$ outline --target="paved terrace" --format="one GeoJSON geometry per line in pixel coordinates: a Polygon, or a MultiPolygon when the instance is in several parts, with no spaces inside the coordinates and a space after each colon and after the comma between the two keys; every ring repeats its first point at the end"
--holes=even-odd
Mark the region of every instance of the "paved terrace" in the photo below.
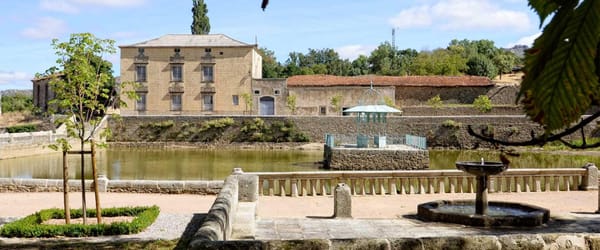
{"type": "MultiPolygon", "coordinates": [[[[558,233],[581,234],[600,233],[600,214],[593,213],[598,209],[598,191],[570,191],[565,192],[513,193],[493,193],[488,195],[490,200],[522,202],[547,208],[551,210],[551,220],[547,225],[536,228],[516,228],[492,229],[476,228],[450,224],[422,222],[414,218],[417,204],[438,199],[472,199],[475,194],[432,194],[381,196],[352,196],[352,211],[353,219],[329,219],[333,212],[333,196],[313,196],[293,197],[261,196],[258,202],[255,238],[260,240],[299,239],[398,238],[414,238],[473,235],[497,235],[558,233]]],[[[146,231],[136,235],[115,237],[100,237],[83,240],[96,241],[111,241],[117,239],[177,239],[183,234],[195,215],[208,212],[216,196],[147,194],[141,193],[101,193],[103,207],[119,206],[158,205],[161,209],[161,217],[146,231]]],[[[0,193],[0,217],[23,217],[43,208],[62,207],[62,193],[0,193]]],[[[79,193],[75,192],[70,196],[73,207],[79,207],[81,202],[79,193]]],[[[24,242],[32,240],[0,238],[0,243],[24,242]]],[[[94,206],[94,196],[90,193],[87,197],[90,209],[94,206]]],[[[572,241],[584,239],[575,237],[572,241]]]]}

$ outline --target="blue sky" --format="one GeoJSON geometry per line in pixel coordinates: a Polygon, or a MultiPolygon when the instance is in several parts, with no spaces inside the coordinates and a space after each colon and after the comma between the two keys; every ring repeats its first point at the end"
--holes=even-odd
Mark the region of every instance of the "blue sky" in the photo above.
{"type": "MultiPolygon", "coordinates": [[[[320,1],[316,0],[291,1],[287,0],[272,0],[264,13],[260,8],[261,0],[206,0],[212,34],[225,34],[240,41],[253,44],[256,40],[260,46],[275,51],[278,60],[284,62],[289,52],[295,51],[305,53],[310,49],[333,48],[344,58],[354,59],[360,54],[367,54],[381,43],[392,40],[392,29],[396,28],[396,46],[401,49],[430,50],[446,46],[451,39],[487,39],[495,41],[497,46],[509,47],[515,44],[530,44],[539,33],[539,18],[528,8],[526,0],[383,0],[361,1],[335,0],[320,1]]],[[[0,55],[0,89],[31,89],[31,79],[36,72],[42,72],[55,64],[56,57],[50,45],[53,38],[65,41],[71,33],[90,32],[100,38],[114,39],[117,46],[134,43],[158,37],[165,34],[190,34],[192,0],[1,0],[0,5],[0,55]]],[[[104,58],[114,63],[114,75],[119,75],[119,53],[104,58]]]]}

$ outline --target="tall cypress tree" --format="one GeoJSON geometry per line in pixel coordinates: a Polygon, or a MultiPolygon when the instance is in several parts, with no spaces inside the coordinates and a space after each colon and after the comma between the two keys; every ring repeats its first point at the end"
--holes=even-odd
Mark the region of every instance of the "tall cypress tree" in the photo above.
{"type": "Polygon", "coordinates": [[[208,34],[210,31],[210,26],[209,19],[207,15],[208,10],[206,5],[203,0],[193,0],[193,6],[192,10],[193,16],[193,21],[191,26],[191,30],[192,34],[208,34]]]}

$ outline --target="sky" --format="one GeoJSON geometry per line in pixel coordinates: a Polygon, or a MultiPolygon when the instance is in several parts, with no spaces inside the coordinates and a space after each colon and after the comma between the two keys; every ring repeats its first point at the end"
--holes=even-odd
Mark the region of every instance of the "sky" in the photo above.
{"type": "MultiPolygon", "coordinates": [[[[420,51],[446,47],[452,39],[491,40],[499,47],[511,47],[517,44],[531,45],[534,39],[540,34],[539,19],[527,5],[525,0],[356,0],[304,0],[300,1],[280,0],[271,0],[265,12],[260,9],[261,0],[206,0],[212,34],[225,34],[237,40],[274,51],[278,61],[285,62],[290,52],[307,53],[309,48],[315,49],[334,48],[342,58],[355,59],[359,54],[369,55],[372,50],[382,43],[392,41],[392,30],[395,30],[395,43],[398,49],[412,48],[420,51]]],[[[56,65],[56,56],[51,46],[52,39],[66,42],[70,34],[88,32],[99,38],[115,40],[116,46],[136,43],[159,37],[166,34],[190,34],[192,0],[1,0],[0,8],[0,90],[13,89],[32,89],[31,80],[34,75],[56,65]]],[[[115,77],[119,75],[119,51],[115,54],[103,56],[112,63],[115,77]]]]}

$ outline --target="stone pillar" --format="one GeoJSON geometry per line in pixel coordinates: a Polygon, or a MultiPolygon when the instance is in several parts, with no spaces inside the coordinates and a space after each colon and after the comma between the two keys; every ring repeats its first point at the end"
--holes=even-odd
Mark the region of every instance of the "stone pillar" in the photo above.
{"type": "Polygon", "coordinates": [[[351,192],[349,187],[344,183],[338,183],[334,191],[334,211],[333,218],[352,218],[351,211],[351,192]]]}
{"type": "Polygon", "coordinates": [[[598,188],[598,169],[595,165],[594,163],[587,163],[584,167],[587,171],[586,170],[586,175],[582,178],[582,182],[579,188],[581,190],[597,190],[598,188]]]}
{"type": "Polygon", "coordinates": [[[98,183],[98,191],[101,192],[107,192],[107,188],[109,180],[105,175],[99,175],[97,179],[98,183]]]}

